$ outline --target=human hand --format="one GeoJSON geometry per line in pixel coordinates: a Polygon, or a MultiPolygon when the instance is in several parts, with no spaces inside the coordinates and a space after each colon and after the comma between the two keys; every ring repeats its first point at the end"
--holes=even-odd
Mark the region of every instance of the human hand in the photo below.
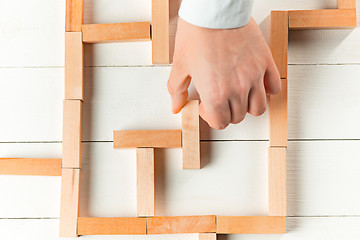
{"type": "Polygon", "coordinates": [[[199,114],[212,128],[220,130],[225,128],[231,123],[236,124],[242,121],[247,113],[256,116],[262,115],[266,109],[266,94],[277,94],[281,88],[280,76],[272,57],[270,50],[256,22],[252,19],[246,26],[233,29],[213,29],[197,27],[179,18],[175,44],[173,66],[167,86],[172,100],[172,113],[178,113],[186,102],[188,97],[188,89],[191,79],[200,97],[199,114]]]}

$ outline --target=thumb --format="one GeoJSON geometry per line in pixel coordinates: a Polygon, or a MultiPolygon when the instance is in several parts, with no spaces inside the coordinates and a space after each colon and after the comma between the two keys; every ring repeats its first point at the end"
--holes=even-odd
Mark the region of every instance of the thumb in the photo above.
{"type": "Polygon", "coordinates": [[[188,88],[190,84],[192,78],[178,67],[174,65],[173,65],[167,85],[168,91],[171,96],[172,106],[172,112],[175,114],[179,112],[182,108],[186,102],[188,97],[188,88]]]}

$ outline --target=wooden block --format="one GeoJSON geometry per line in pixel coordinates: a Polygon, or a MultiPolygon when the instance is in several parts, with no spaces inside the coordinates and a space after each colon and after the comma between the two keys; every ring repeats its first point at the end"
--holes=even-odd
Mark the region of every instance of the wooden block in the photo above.
{"type": "Polygon", "coordinates": [[[78,234],[81,235],[142,235],[146,234],[146,218],[125,217],[121,218],[114,218],[110,217],[106,218],[102,217],[101,218],[89,217],[80,217],[78,220],[78,234]]]}
{"type": "Polygon", "coordinates": [[[137,148],[141,147],[164,148],[181,148],[181,130],[122,130],[118,131],[113,131],[113,148],[137,148]]]}
{"type": "Polygon", "coordinates": [[[152,36],[152,64],[170,64],[170,56],[169,23],[169,0],[152,0],[152,32],[151,30],[152,36]]]}
{"type": "Polygon", "coordinates": [[[205,233],[216,232],[216,225],[215,216],[211,215],[207,216],[187,216],[165,217],[159,217],[147,218],[147,234],[171,234],[194,233],[205,233]]]}
{"type": "Polygon", "coordinates": [[[155,202],[155,194],[154,171],[154,148],[137,148],[137,216],[143,217],[148,216],[154,216],[155,202]]]}
{"type": "Polygon", "coordinates": [[[338,9],[356,9],[356,0],[337,0],[338,9]]]}
{"type": "Polygon", "coordinates": [[[27,175],[50,176],[61,176],[61,159],[56,159],[34,158],[0,158],[0,175],[27,175]]]}
{"type": "Polygon", "coordinates": [[[269,147],[268,152],[268,160],[269,182],[269,216],[286,216],[287,206],[286,198],[287,200],[286,191],[286,147],[269,147]]]}
{"type": "Polygon", "coordinates": [[[85,24],[82,26],[83,38],[83,43],[109,43],[120,42],[143,41],[151,41],[150,32],[150,22],[131,22],[129,23],[123,23],[101,24],[85,24]]]}
{"type": "Polygon", "coordinates": [[[83,21],[84,5],[84,0],[66,0],[66,16],[65,31],[68,32],[80,32],[83,21]]]}
{"type": "Polygon", "coordinates": [[[270,47],[272,54],[274,60],[279,71],[281,78],[287,78],[288,58],[288,11],[271,11],[271,20],[270,43],[270,47]]]}
{"type": "Polygon", "coordinates": [[[196,99],[192,101],[188,101],[185,105],[182,110],[182,137],[183,159],[183,169],[200,169],[201,166],[200,161],[200,143],[199,120],[199,103],[196,99]]]}
{"type": "Polygon", "coordinates": [[[84,60],[83,62],[84,56],[84,50],[82,40],[82,32],[66,32],[65,35],[65,99],[74,99],[83,100],[83,78],[84,60]]]}
{"type": "Polygon", "coordinates": [[[270,95],[269,102],[269,107],[270,129],[270,146],[287,146],[288,128],[288,120],[287,116],[288,112],[287,88],[288,90],[287,83],[287,79],[281,79],[282,88],[280,92],[276,95],[270,95]]]}
{"type": "Polygon", "coordinates": [[[216,240],[217,238],[217,234],[215,233],[199,233],[198,239],[201,240],[216,240]]]}
{"type": "Polygon", "coordinates": [[[80,169],[62,169],[61,194],[60,217],[60,237],[77,237],[78,233],[77,232],[77,222],[79,214],[79,201],[80,179],[80,169]]]}
{"type": "Polygon", "coordinates": [[[310,29],[314,29],[345,28],[356,27],[357,22],[356,21],[356,9],[328,9],[326,10],[301,10],[289,11],[289,29],[293,30],[310,29]]]}
{"type": "Polygon", "coordinates": [[[217,228],[216,232],[219,234],[281,234],[286,233],[286,226],[285,217],[269,216],[217,216],[217,228]]]}
{"type": "Polygon", "coordinates": [[[64,100],[63,105],[63,133],[62,156],[62,168],[81,168],[81,133],[82,111],[82,100],[64,100]]]}

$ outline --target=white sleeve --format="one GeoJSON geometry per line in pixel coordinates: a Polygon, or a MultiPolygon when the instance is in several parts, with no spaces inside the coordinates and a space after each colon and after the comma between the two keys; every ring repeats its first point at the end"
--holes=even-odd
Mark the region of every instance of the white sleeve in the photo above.
{"type": "Polygon", "coordinates": [[[251,16],[251,12],[253,0],[182,0],[181,6],[179,10],[179,16],[185,21],[197,26],[201,27],[219,29],[236,28],[241,27],[247,24],[250,20],[251,16]]]}

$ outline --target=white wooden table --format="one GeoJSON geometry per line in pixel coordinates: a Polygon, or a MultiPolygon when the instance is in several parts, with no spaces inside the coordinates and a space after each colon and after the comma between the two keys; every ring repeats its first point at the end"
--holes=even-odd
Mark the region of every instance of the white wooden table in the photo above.
{"type": "MultiPolygon", "coordinates": [[[[219,236],[219,239],[331,239],[360,239],[360,27],[349,30],[323,30],[289,32],[289,135],[287,176],[288,194],[288,233],[284,235],[241,235],[219,236]]],[[[80,216],[108,217],[113,216],[136,216],[135,150],[113,150],[112,145],[112,131],[116,129],[180,129],[180,116],[170,114],[170,98],[165,87],[171,66],[151,66],[151,42],[89,45],[85,49],[85,97],[83,115],[83,163],[80,216]]],[[[64,25],[65,1],[25,0],[8,1],[0,0],[0,157],[42,157],[61,158],[64,43],[64,25]]],[[[181,170],[181,150],[156,150],[156,215],[183,215],[206,214],[237,215],[267,215],[267,173],[268,113],[256,118],[250,116],[241,124],[233,125],[222,131],[210,130],[206,123],[201,122],[201,154],[206,166],[200,170],[181,170]]],[[[0,176],[0,239],[23,240],[58,239],[60,191],[60,177],[50,177],[0,176]]],[[[150,21],[150,0],[85,0],[85,23],[99,23],[141,21],[150,21]]],[[[253,15],[267,39],[269,34],[269,10],[282,9],[312,9],[335,8],[336,0],[255,0],[253,15]]],[[[85,239],[164,239],[175,240],[196,239],[194,234],[180,235],[144,236],[81,236],[85,239]]]]}

